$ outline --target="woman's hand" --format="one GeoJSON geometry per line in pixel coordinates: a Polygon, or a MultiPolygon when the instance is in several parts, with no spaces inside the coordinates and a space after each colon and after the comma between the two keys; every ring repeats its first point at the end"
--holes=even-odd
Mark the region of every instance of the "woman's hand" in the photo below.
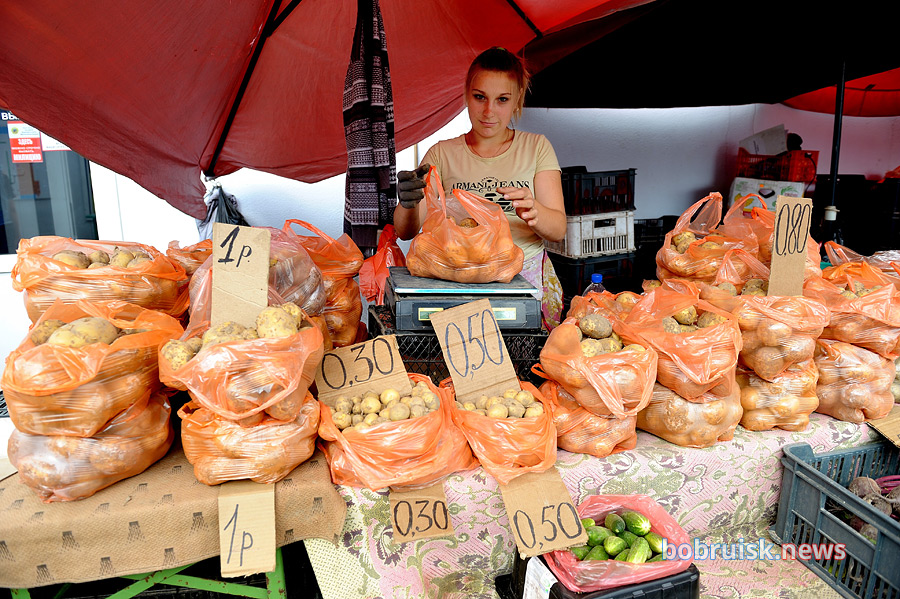
{"type": "Polygon", "coordinates": [[[534,228],[538,223],[538,210],[537,203],[529,188],[504,187],[497,188],[497,192],[503,195],[504,199],[512,200],[512,205],[518,217],[527,223],[528,226],[534,228]]]}
{"type": "Polygon", "coordinates": [[[517,215],[541,238],[550,241],[560,241],[565,237],[567,224],[562,191],[560,171],[556,170],[539,171],[534,178],[535,193],[528,188],[506,187],[498,188],[497,192],[502,194],[504,198],[511,201],[517,215]],[[541,200],[535,199],[535,195],[540,196],[541,200]]]}

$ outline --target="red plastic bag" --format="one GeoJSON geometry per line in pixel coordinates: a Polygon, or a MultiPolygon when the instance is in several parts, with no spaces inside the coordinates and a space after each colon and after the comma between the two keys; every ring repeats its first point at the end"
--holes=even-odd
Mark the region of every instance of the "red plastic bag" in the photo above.
{"type": "Polygon", "coordinates": [[[181,284],[188,279],[184,269],[151,246],[129,242],[78,240],[54,236],[41,236],[20,240],[17,252],[17,260],[12,270],[12,284],[15,291],[24,291],[26,312],[33,323],[58,299],[69,304],[81,299],[101,303],[124,301],[180,318],[187,308],[188,298],[181,284]],[[107,265],[99,268],[78,268],[51,258],[59,252],[68,251],[81,252],[88,255],[99,250],[111,256],[116,248],[131,251],[140,251],[150,256],[151,260],[128,267],[107,265]]]}
{"type": "Polygon", "coordinates": [[[658,358],[655,350],[650,347],[625,323],[611,319],[612,329],[621,339],[623,345],[640,345],[644,351],[622,350],[588,357],[584,355],[581,345],[582,334],[578,328],[578,319],[571,316],[551,332],[540,353],[541,366],[547,377],[559,383],[582,407],[599,416],[633,417],[650,402],[653,385],[656,379],[658,358]]]}
{"type": "Polygon", "coordinates": [[[658,279],[682,278],[697,281],[710,281],[715,277],[725,253],[730,249],[741,248],[753,253],[757,252],[757,243],[755,237],[745,237],[739,238],[718,234],[714,230],[721,216],[722,202],[721,194],[713,192],[690,207],[681,215],[672,231],[667,233],[662,246],[656,256],[658,279]],[[689,234],[694,238],[681,240],[681,236],[689,234]],[[682,245],[676,245],[672,239],[678,239],[682,245]],[[690,222],[696,212],[699,216],[690,222]]]}
{"type": "Polygon", "coordinates": [[[122,412],[91,437],[78,437],[31,435],[15,429],[10,437],[8,447],[9,459],[18,469],[22,482],[34,490],[44,502],[69,501],[85,498],[119,481],[142,472],[165,455],[173,442],[174,434],[170,419],[171,409],[165,394],[156,394],[147,402],[139,403],[122,412]]]}
{"type": "MultiPolygon", "coordinates": [[[[531,392],[536,400],[544,406],[542,415],[525,418],[496,419],[474,412],[453,407],[451,412],[454,423],[461,429],[474,453],[486,472],[503,484],[507,484],[516,477],[527,472],[542,472],[553,466],[556,462],[557,436],[552,414],[552,406],[539,390],[529,383],[520,381],[521,389],[531,392]]],[[[449,390],[455,403],[455,394],[451,379],[445,379],[440,386],[449,390]]]]}
{"type": "Polygon", "coordinates": [[[559,448],[570,452],[587,454],[602,458],[609,455],[634,448],[637,442],[636,429],[636,416],[621,418],[597,416],[581,407],[559,384],[553,381],[547,381],[540,387],[540,391],[552,406],[553,418],[557,433],[557,444],[559,448]]]}
{"type": "Polygon", "coordinates": [[[637,416],[637,428],[649,432],[674,444],[684,447],[705,448],[719,442],[732,440],[735,429],[741,420],[743,412],[740,399],[740,390],[736,384],[731,394],[725,397],[719,397],[711,394],[698,400],[689,401],[681,397],[669,388],[656,384],[653,388],[651,401],[637,416]]]}
{"type": "Polygon", "coordinates": [[[524,252],[513,242],[507,217],[499,205],[470,192],[454,189],[452,197],[446,198],[436,168],[432,167],[426,178],[425,197],[427,215],[421,231],[412,241],[406,258],[411,275],[467,283],[510,282],[523,268],[524,252]],[[459,226],[466,218],[478,224],[472,227],[459,226]]]}
{"type": "Polygon", "coordinates": [[[334,423],[329,407],[321,402],[320,445],[327,458],[334,483],[377,490],[387,487],[398,488],[417,488],[430,486],[452,473],[477,467],[477,463],[462,433],[454,424],[451,417],[451,400],[445,390],[436,387],[427,376],[411,373],[408,378],[415,382],[424,381],[440,401],[440,408],[423,416],[394,422],[380,423],[362,431],[351,428],[339,430],[334,423]]]}
{"type": "MultiPolygon", "coordinates": [[[[691,560],[677,559],[638,564],[609,560],[580,561],[568,550],[558,550],[545,555],[547,564],[558,580],[569,590],[582,593],[591,592],[658,579],[682,572],[690,566],[691,560]]],[[[633,510],[645,515],[651,521],[651,530],[667,540],[667,544],[676,546],[690,543],[690,539],[685,531],[666,510],[650,497],[645,495],[591,495],[577,507],[580,518],[591,518],[601,523],[609,513],[633,510]]]]}
{"type": "Polygon", "coordinates": [[[116,414],[139,402],[145,404],[150,394],[159,388],[157,357],[158,347],[169,340],[178,338],[183,332],[180,323],[171,316],[120,301],[98,304],[80,300],[71,305],[58,300],[45,312],[32,330],[46,321],[55,319],[67,323],[86,317],[99,317],[109,321],[120,330],[134,330],[139,332],[119,335],[111,344],[95,343],[78,348],[43,343],[37,346],[29,335],[8,357],[2,380],[2,386],[13,424],[21,431],[38,435],[60,435],[90,437],[103,428],[116,414]]]}
{"type": "Polygon", "coordinates": [[[359,272],[359,285],[362,292],[370,304],[383,305],[387,278],[390,274],[389,268],[393,266],[406,266],[406,259],[401,249],[397,243],[398,237],[393,225],[386,225],[381,234],[375,254],[365,260],[359,272]]]}
{"type": "Polygon", "coordinates": [[[693,283],[686,281],[668,281],[662,286],[647,292],[644,297],[633,309],[625,322],[658,353],[657,381],[674,391],[683,398],[696,401],[709,391],[719,397],[730,395],[734,387],[734,373],[742,343],[741,335],[736,318],[731,314],[699,298],[699,289],[693,283]],[[710,312],[724,320],[718,324],[690,332],[671,333],[664,330],[663,319],[691,307],[703,312],[710,312]]]}
{"type": "Polygon", "coordinates": [[[234,422],[219,418],[212,412],[192,402],[186,404],[177,412],[182,421],[181,436],[186,457],[193,466],[196,478],[205,485],[216,485],[226,481],[248,479],[261,483],[274,483],[280,481],[314,453],[320,416],[318,402],[307,392],[294,419],[286,421],[266,418],[252,427],[243,427],[234,422]]]}
{"type": "Polygon", "coordinates": [[[284,230],[292,233],[291,225],[295,224],[314,232],[314,236],[297,236],[322,274],[326,296],[326,303],[322,313],[327,323],[334,346],[342,347],[353,344],[362,312],[362,305],[359,286],[354,279],[363,264],[363,255],[351,238],[345,234],[337,239],[333,239],[309,223],[294,219],[285,221],[284,230]]]}

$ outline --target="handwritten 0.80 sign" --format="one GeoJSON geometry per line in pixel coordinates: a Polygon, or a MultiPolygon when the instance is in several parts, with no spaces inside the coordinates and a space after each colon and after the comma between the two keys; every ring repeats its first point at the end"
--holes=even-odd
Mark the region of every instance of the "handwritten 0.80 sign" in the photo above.
{"type": "Polygon", "coordinates": [[[810,203],[781,202],[776,217],[772,252],[781,256],[805,253],[810,228],[812,207],[810,203]]]}

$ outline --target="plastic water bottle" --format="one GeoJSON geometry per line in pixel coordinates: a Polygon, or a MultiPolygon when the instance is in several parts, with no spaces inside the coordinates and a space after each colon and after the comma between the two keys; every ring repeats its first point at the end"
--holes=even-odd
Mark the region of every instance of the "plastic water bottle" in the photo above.
{"type": "Polygon", "coordinates": [[[603,284],[602,285],[603,275],[600,273],[595,273],[591,275],[591,282],[584,291],[583,295],[585,296],[591,292],[601,293],[606,290],[603,284]]]}

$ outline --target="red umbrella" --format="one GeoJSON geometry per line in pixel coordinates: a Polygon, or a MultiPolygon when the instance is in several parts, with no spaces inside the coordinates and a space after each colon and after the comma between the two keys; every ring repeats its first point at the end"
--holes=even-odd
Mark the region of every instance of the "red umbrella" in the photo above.
{"type": "MultiPolygon", "coordinates": [[[[900,68],[891,70],[846,82],[844,87],[843,116],[880,117],[900,116],[900,68]]],[[[834,114],[838,86],[835,85],[786,99],[783,103],[790,107],[807,111],[834,114]]]]}
{"type": "MultiPolygon", "coordinates": [[[[215,177],[247,167],[311,183],[346,171],[347,161],[341,103],[357,12],[354,0],[245,0],[225,3],[220,0],[159,0],[152,3],[99,0],[76,2],[64,0],[7,0],[0,4],[0,105],[87,158],[128,177],[185,212],[200,218],[205,214],[200,171],[215,177]]],[[[456,0],[381,0],[391,70],[397,148],[407,147],[438,130],[463,109],[463,76],[472,59],[487,47],[500,44],[514,51],[556,29],[601,17],[652,0],[456,0]]]]}

